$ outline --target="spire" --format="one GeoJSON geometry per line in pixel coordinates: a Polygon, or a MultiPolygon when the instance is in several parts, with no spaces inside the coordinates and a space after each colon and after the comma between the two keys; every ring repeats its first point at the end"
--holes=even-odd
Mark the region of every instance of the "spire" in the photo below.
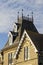
{"type": "Polygon", "coordinates": [[[33,11],[32,13],[32,23],[33,21],[33,11]]]}
{"type": "Polygon", "coordinates": [[[17,18],[19,23],[19,11],[18,13],[18,17],[17,18]]]}

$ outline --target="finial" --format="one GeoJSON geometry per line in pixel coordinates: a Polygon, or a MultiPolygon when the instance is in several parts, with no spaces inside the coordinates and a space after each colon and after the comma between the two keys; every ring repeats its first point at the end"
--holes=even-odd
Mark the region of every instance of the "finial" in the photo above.
{"type": "Polygon", "coordinates": [[[33,21],[33,11],[32,13],[32,23],[33,21]]]}
{"type": "Polygon", "coordinates": [[[33,16],[33,11],[32,14],[33,16]]]}
{"type": "Polygon", "coordinates": [[[18,23],[19,21],[19,11],[18,13],[18,23]]]}
{"type": "Polygon", "coordinates": [[[29,16],[29,15],[30,14],[26,15],[29,16]]]}
{"type": "Polygon", "coordinates": [[[28,17],[29,20],[29,14],[27,15],[28,17]]]}
{"type": "Polygon", "coordinates": [[[23,12],[23,9],[22,10],[23,12]]]}
{"type": "Polygon", "coordinates": [[[29,17],[29,13],[27,16],[29,17]]]}
{"type": "Polygon", "coordinates": [[[18,13],[19,15],[19,10],[18,13]]]}
{"type": "Polygon", "coordinates": [[[23,17],[23,8],[22,10],[22,19],[23,17]]]}

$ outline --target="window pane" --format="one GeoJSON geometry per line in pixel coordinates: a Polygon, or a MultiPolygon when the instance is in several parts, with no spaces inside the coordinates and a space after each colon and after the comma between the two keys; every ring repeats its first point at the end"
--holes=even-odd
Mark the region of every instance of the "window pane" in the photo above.
{"type": "Polygon", "coordinates": [[[28,47],[28,61],[30,57],[30,52],[29,54],[30,50],[28,47]]]}
{"type": "Polygon", "coordinates": [[[8,65],[12,63],[12,53],[9,53],[8,56],[8,65]]]}
{"type": "Polygon", "coordinates": [[[24,47],[24,59],[27,60],[28,58],[28,47],[24,47]]]}

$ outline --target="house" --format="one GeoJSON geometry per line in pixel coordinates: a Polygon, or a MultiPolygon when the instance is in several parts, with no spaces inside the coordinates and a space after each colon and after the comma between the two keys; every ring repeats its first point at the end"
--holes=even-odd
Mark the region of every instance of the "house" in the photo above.
{"type": "Polygon", "coordinates": [[[2,64],[2,59],[1,50],[0,53],[0,65],[2,64]]]}
{"type": "Polygon", "coordinates": [[[8,40],[4,47],[1,51],[2,58],[2,62],[1,65],[43,65],[43,34],[40,34],[36,28],[33,21],[34,20],[32,15],[32,18],[27,17],[23,16],[23,13],[21,18],[18,17],[18,22],[14,24],[14,28],[12,32],[11,30],[8,35],[8,40]]]}

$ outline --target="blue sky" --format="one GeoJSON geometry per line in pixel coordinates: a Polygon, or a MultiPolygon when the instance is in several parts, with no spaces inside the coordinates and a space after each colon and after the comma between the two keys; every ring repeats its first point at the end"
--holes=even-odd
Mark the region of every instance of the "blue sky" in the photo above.
{"type": "Polygon", "coordinates": [[[31,12],[33,11],[34,12],[33,17],[34,15],[34,23],[36,27],[40,33],[43,33],[43,0],[0,0],[0,49],[2,49],[7,41],[8,39],[8,32],[13,29],[14,22],[18,20],[16,20],[17,18],[17,13],[19,10],[20,14],[21,17],[21,14],[22,11],[20,10],[24,9],[24,13],[23,11],[24,15],[26,15],[27,17],[28,13],[31,17],[31,12]]]}

